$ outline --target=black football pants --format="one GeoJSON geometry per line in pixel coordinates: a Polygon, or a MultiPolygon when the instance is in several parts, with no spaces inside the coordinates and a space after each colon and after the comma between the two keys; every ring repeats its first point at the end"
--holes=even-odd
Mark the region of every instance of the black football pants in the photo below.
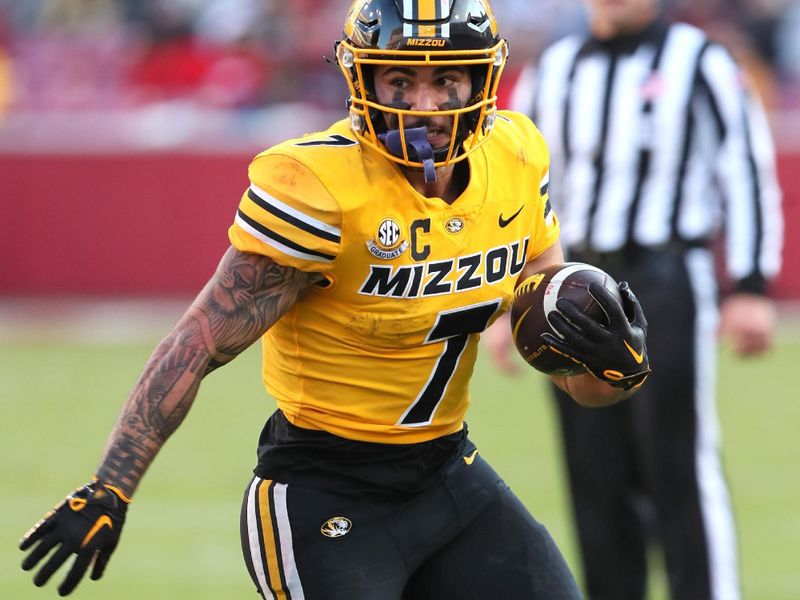
{"type": "Polygon", "coordinates": [[[649,323],[648,348],[653,372],[636,396],[611,408],[584,409],[557,390],[558,404],[586,590],[590,600],[643,600],[646,584],[645,546],[653,540],[663,548],[672,600],[738,600],[739,594],[736,540],[728,492],[719,457],[719,433],[715,406],[717,295],[711,255],[705,248],[674,252],[642,252],[625,260],[596,260],[594,264],[608,271],[617,281],[627,280],[639,299],[649,323]]]}
{"type": "Polygon", "coordinates": [[[573,577],[547,530],[536,521],[487,463],[478,455],[471,461],[458,459],[442,480],[416,496],[357,497],[321,491],[254,478],[245,493],[241,522],[243,552],[251,578],[264,598],[304,600],[575,600],[581,597],[573,577]]]}

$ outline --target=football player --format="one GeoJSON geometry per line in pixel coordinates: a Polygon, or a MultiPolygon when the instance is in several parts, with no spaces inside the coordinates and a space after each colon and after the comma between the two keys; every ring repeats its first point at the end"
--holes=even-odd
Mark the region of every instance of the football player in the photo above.
{"type": "MultiPolygon", "coordinates": [[[[250,575],[263,598],[318,599],[483,598],[567,600],[581,595],[549,532],[536,521],[470,442],[464,421],[479,334],[509,306],[517,281],[542,267],[563,261],[557,220],[547,201],[548,153],[540,134],[526,116],[496,110],[496,90],[508,53],[487,0],[356,0],[349,11],[335,56],[350,88],[349,116],[326,131],[286,141],[256,156],[249,168],[249,183],[229,231],[231,244],[214,275],[174,329],[156,349],[119,415],[94,479],[71,494],[23,537],[24,569],[32,569],[54,549],[33,580],[42,586],[71,555],[77,555],[58,592],[69,594],[92,564],[92,579],[99,579],[118,540],[130,499],[159,449],[189,411],[203,377],[262,339],[264,387],[279,405],[261,432],[255,475],[246,488],[241,514],[242,547],[250,575]]],[[[555,379],[580,404],[611,404],[628,396],[647,373],[647,361],[637,364],[623,345],[625,339],[644,354],[646,324],[634,296],[624,288],[624,306],[600,290],[596,294],[617,327],[608,335],[581,338],[593,349],[571,344],[577,328],[565,319],[560,349],[581,359],[589,372],[555,379]],[[603,380],[609,368],[627,376],[621,380],[603,380]]],[[[584,333],[600,325],[582,323],[584,333]]]]}

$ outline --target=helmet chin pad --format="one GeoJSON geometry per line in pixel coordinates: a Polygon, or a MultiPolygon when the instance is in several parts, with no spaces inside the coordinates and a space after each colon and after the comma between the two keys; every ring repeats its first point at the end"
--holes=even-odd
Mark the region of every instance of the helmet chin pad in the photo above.
{"type": "Polygon", "coordinates": [[[406,145],[409,159],[423,164],[424,178],[426,183],[436,182],[436,173],[434,163],[434,150],[427,138],[428,130],[426,126],[406,129],[402,132],[398,129],[392,129],[378,135],[379,139],[383,142],[390,153],[400,158],[405,158],[403,148],[406,145]]]}

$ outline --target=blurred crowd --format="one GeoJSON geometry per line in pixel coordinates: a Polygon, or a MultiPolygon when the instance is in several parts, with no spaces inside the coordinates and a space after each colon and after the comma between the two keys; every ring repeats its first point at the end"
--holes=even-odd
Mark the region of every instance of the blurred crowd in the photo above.
{"type": "Polygon", "coordinates": [[[117,109],[163,102],[186,101],[219,108],[249,108],[315,94],[312,88],[326,88],[326,79],[338,77],[336,70],[322,62],[322,55],[330,52],[332,37],[342,16],[344,1],[291,0],[119,0],[0,0],[0,46],[5,54],[3,83],[6,107],[33,109],[117,109]]]}
{"type": "MultiPolygon", "coordinates": [[[[115,110],[176,103],[215,109],[250,109],[298,101],[321,109],[341,110],[346,90],[337,68],[322,58],[332,54],[333,41],[338,37],[349,0],[0,0],[0,115],[16,111],[115,110]]],[[[800,0],[667,0],[669,10],[679,18],[703,26],[732,50],[754,79],[771,109],[800,108],[800,0]]],[[[560,36],[586,27],[582,0],[493,0],[494,11],[512,45],[511,76],[526,59],[535,58],[544,46],[560,36]]]]}

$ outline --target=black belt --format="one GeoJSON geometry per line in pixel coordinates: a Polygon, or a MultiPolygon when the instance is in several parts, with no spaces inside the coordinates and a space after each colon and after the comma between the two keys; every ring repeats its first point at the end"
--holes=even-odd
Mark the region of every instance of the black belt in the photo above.
{"type": "Polygon", "coordinates": [[[668,256],[681,256],[688,250],[698,248],[709,248],[709,242],[705,239],[696,239],[692,240],[674,240],[664,244],[650,245],[645,245],[630,243],[616,250],[610,251],[599,251],[586,247],[573,247],[565,250],[567,260],[575,262],[583,262],[601,267],[605,270],[610,270],[616,267],[632,265],[644,260],[668,256]]]}

